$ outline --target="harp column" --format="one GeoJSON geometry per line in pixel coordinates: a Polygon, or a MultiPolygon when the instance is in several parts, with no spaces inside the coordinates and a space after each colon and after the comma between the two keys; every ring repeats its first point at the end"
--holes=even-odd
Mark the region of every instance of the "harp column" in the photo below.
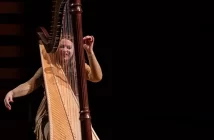
{"type": "Polygon", "coordinates": [[[92,140],[91,120],[90,112],[89,108],[88,99],[87,84],[85,72],[85,62],[83,45],[83,41],[82,22],[82,13],[81,0],[70,0],[70,12],[72,16],[72,24],[74,37],[74,41],[76,58],[77,69],[78,85],[79,94],[80,112],[81,127],[82,133],[82,140],[92,140]]]}

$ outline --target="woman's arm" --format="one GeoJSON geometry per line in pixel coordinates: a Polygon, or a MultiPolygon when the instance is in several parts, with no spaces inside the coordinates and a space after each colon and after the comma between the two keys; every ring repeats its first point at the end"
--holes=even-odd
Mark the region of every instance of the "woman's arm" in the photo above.
{"type": "Polygon", "coordinates": [[[97,60],[97,59],[94,53],[93,49],[94,41],[94,37],[92,36],[87,36],[83,38],[83,42],[84,42],[83,46],[87,54],[88,59],[89,61],[89,65],[85,63],[86,74],[87,76],[87,80],[94,82],[98,82],[101,81],[102,77],[102,71],[98,61],[97,60]]]}
{"type": "Polygon", "coordinates": [[[102,80],[102,71],[100,66],[96,58],[95,54],[87,54],[89,62],[89,65],[85,63],[86,72],[87,76],[87,80],[94,82],[98,82],[102,80]]]}
{"type": "Polygon", "coordinates": [[[42,73],[42,68],[43,67],[39,68],[32,78],[26,82],[18,86],[9,92],[12,92],[13,93],[13,97],[19,97],[24,96],[31,93],[32,92],[36,89],[41,85],[43,80],[42,73]]]}
{"type": "Polygon", "coordinates": [[[40,86],[41,85],[43,80],[42,73],[42,68],[39,68],[32,78],[26,82],[18,86],[12,90],[7,93],[4,100],[4,103],[7,109],[11,110],[11,107],[10,102],[13,102],[13,98],[18,97],[24,96],[30,93],[40,86]]]}

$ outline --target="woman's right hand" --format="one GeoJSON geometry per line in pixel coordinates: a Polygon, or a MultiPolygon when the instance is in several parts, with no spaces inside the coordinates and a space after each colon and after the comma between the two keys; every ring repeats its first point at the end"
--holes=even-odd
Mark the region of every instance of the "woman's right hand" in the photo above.
{"type": "Polygon", "coordinates": [[[10,102],[13,102],[13,93],[14,92],[10,91],[6,94],[4,101],[5,107],[9,110],[11,110],[11,107],[10,102]]]}

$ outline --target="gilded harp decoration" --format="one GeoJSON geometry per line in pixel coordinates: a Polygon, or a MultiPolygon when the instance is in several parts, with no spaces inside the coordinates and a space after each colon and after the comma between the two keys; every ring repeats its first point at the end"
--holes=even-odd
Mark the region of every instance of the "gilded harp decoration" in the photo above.
{"type": "Polygon", "coordinates": [[[53,0],[53,6],[51,26],[49,33],[44,27],[40,27],[37,32],[40,39],[40,52],[43,70],[43,74],[44,80],[47,99],[49,120],[50,124],[50,140],[100,140],[96,134],[91,125],[90,114],[88,103],[87,87],[85,71],[85,62],[83,45],[82,22],[81,15],[82,13],[80,0],[53,0]]]}

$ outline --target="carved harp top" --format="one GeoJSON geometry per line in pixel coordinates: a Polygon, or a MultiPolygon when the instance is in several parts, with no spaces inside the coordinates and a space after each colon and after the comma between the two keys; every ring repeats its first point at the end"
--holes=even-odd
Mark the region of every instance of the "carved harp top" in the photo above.
{"type": "Polygon", "coordinates": [[[48,34],[48,31],[43,27],[38,28],[38,32],[39,36],[43,42],[44,45],[47,52],[47,53],[54,52],[57,50],[60,38],[60,37],[62,26],[63,10],[64,12],[65,3],[68,1],[66,0],[53,0],[52,3],[52,16],[50,30],[48,34]]]}
{"type": "Polygon", "coordinates": [[[37,33],[42,43],[40,43],[40,51],[42,63],[45,86],[47,98],[48,108],[50,127],[50,140],[93,140],[97,140],[99,139],[91,126],[90,113],[88,104],[87,85],[86,83],[85,66],[84,50],[82,46],[83,44],[81,8],[81,4],[80,0],[53,0],[52,5],[53,5],[51,26],[50,27],[50,31],[48,31],[43,27],[38,28],[37,33]]]}

